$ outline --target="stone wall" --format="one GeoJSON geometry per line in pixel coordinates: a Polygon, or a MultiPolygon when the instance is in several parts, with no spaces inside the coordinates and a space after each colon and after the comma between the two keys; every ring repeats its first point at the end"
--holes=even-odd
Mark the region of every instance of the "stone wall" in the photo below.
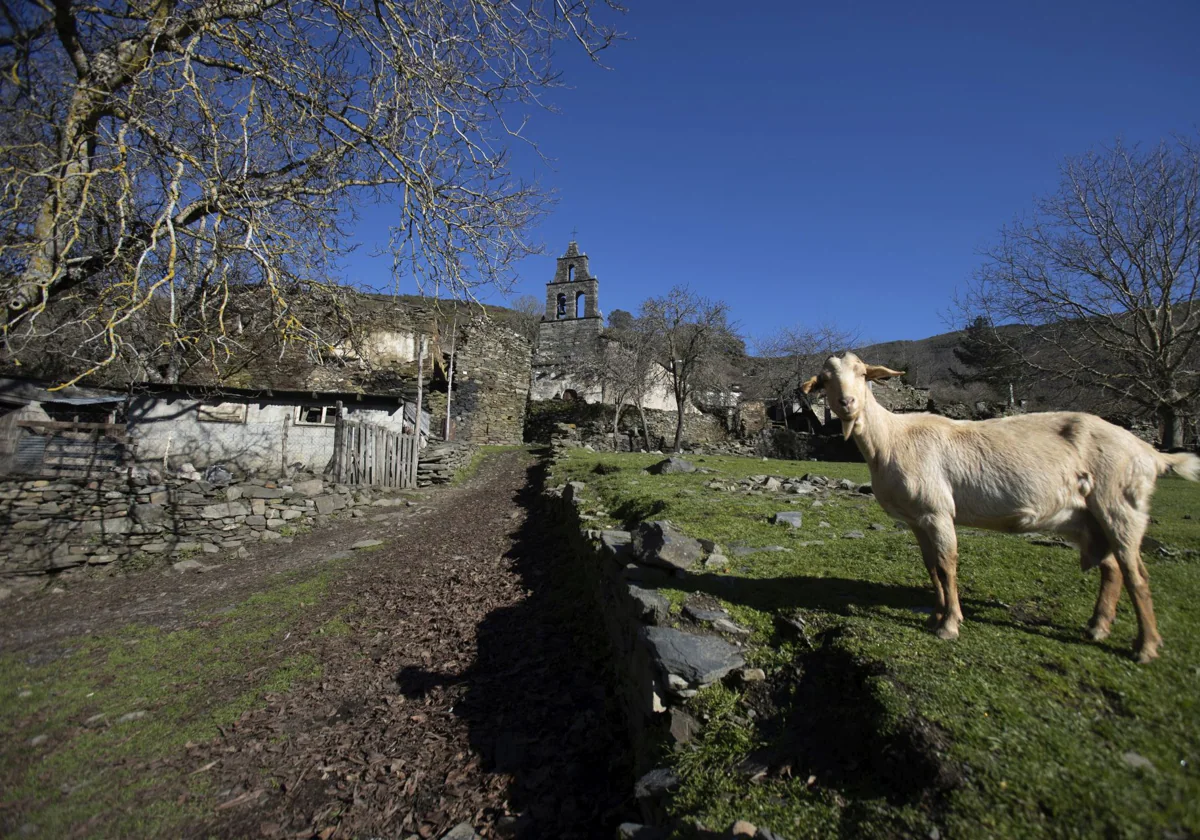
{"type": "MultiPolygon", "coordinates": [[[[766,677],[761,670],[746,666],[741,642],[725,639],[731,634],[745,639],[749,631],[733,623],[725,612],[714,610],[681,619],[671,613],[669,601],[656,589],[677,587],[687,571],[654,566],[634,554],[636,541],[628,531],[598,530],[598,521],[605,517],[583,483],[573,482],[543,491],[548,514],[564,532],[581,575],[598,600],[610,646],[618,698],[628,726],[638,783],[634,792],[645,822],[659,827],[653,830],[631,825],[626,836],[665,836],[671,824],[664,804],[679,780],[672,769],[654,766],[669,751],[682,749],[699,734],[704,723],[688,712],[687,701],[703,686],[722,679],[740,685],[766,677]],[[701,630],[697,622],[716,621],[721,635],[701,630]]],[[[713,545],[680,538],[694,544],[696,563],[727,563],[713,545]]],[[[552,442],[552,451],[561,452],[575,442],[560,434],[552,442]]],[[[756,837],[778,836],[759,832],[756,837]]]]}
{"type": "Polygon", "coordinates": [[[291,481],[250,481],[223,486],[171,476],[166,478],[137,467],[129,474],[104,479],[0,480],[0,576],[59,573],[88,566],[109,566],[148,556],[211,555],[242,550],[249,543],[280,539],[298,526],[323,519],[336,512],[362,504],[389,505],[406,503],[386,492],[330,484],[318,477],[304,476],[291,481]]]}
{"type": "MultiPolygon", "coordinates": [[[[526,430],[526,442],[548,443],[558,423],[573,423],[577,427],[580,443],[602,451],[613,450],[612,429],[613,407],[574,401],[547,401],[531,404],[526,430]]],[[[734,440],[722,418],[703,412],[687,412],[684,419],[684,447],[689,448],[726,445],[734,440]]],[[[673,444],[677,414],[672,411],[658,411],[646,410],[651,448],[660,450],[673,444]]],[[[628,408],[622,414],[616,448],[623,451],[639,451],[643,448],[641,422],[637,410],[628,408]]]]}
{"type": "MultiPolygon", "coordinates": [[[[494,322],[477,318],[460,329],[456,353],[451,409],[455,440],[477,444],[517,444],[522,442],[530,380],[531,346],[524,337],[494,322]]],[[[435,414],[434,428],[440,428],[435,414]]],[[[443,403],[441,417],[445,416],[443,403]]]]}

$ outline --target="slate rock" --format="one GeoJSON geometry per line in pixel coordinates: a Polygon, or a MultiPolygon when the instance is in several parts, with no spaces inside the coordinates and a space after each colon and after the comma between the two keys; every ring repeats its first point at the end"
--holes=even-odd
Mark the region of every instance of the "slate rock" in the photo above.
{"type": "Polygon", "coordinates": [[[728,613],[723,610],[698,607],[691,604],[686,604],[683,608],[683,612],[684,616],[698,623],[710,623],[722,619],[728,618],[728,613]]]}
{"type": "Polygon", "coordinates": [[[620,558],[628,555],[631,550],[632,536],[629,531],[617,530],[603,530],[599,533],[602,546],[602,551],[615,558],[620,558]]]}
{"type": "Polygon", "coordinates": [[[628,591],[633,603],[635,617],[647,623],[657,625],[666,622],[670,614],[670,605],[666,598],[657,592],[639,587],[632,584],[628,586],[628,591]]]}
{"type": "Polygon", "coordinates": [[[729,558],[719,553],[712,553],[704,562],[704,568],[712,570],[718,570],[726,568],[729,564],[729,558]]]}
{"type": "Polygon", "coordinates": [[[320,479],[312,479],[303,481],[294,482],[292,486],[295,492],[307,497],[314,497],[321,494],[325,483],[320,479]]]}
{"type": "Polygon", "coordinates": [[[442,836],[441,840],[479,840],[479,836],[470,823],[463,822],[455,826],[442,836]]]}
{"type": "Polygon", "coordinates": [[[699,541],[685,535],[667,520],[640,523],[633,532],[631,542],[634,554],[641,562],[666,568],[687,570],[703,557],[703,549],[699,541]]]}
{"type": "Polygon", "coordinates": [[[227,486],[233,482],[234,478],[233,474],[222,465],[216,464],[208,467],[204,474],[204,480],[215,487],[223,487],[227,486]]]}
{"type": "Polygon", "coordinates": [[[720,638],[698,635],[664,627],[642,627],[639,632],[650,647],[652,656],[664,674],[674,674],[682,677],[692,684],[706,685],[715,681],[736,668],[742,667],[745,663],[739,649],[720,638]]]}
{"type": "Polygon", "coordinates": [[[669,829],[663,827],[646,825],[634,823],[621,823],[617,829],[617,840],[667,840],[670,835],[669,829]]]}
{"type": "Polygon", "coordinates": [[[756,547],[740,545],[731,547],[730,552],[733,556],[740,557],[758,553],[764,553],[787,552],[792,549],[776,545],[756,547]]]}
{"type": "Polygon", "coordinates": [[[777,479],[773,477],[769,477],[763,486],[766,491],[771,492],[777,492],[782,488],[782,483],[777,479]]]}
{"type": "Polygon", "coordinates": [[[678,474],[693,473],[697,471],[697,467],[684,459],[673,456],[647,468],[647,472],[657,475],[678,474]]]}
{"type": "Polygon", "coordinates": [[[381,546],[384,544],[384,540],[374,539],[365,539],[354,543],[351,547],[352,550],[360,550],[373,548],[381,546]]]}
{"type": "Polygon", "coordinates": [[[773,515],[771,520],[773,524],[780,525],[787,525],[794,529],[800,528],[802,524],[802,513],[799,511],[785,511],[778,512],[773,515]]]}
{"type": "Polygon", "coordinates": [[[182,573],[193,571],[199,572],[204,570],[208,567],[198,561],[193,559],[186,559],[174,563],[172,567],[175,571],[182,573]]]}
{"type": "Polygon", "coordinates": [[[669,734],[674,741],[681,744],[691,742],[701,729],[701,723],[694,717],[685,711],[677,707],[670,707],[669,712],[669,734]]]}
{"type": "Polygon", "coordinates": [[[315,497],[314,502],[318,515],[328,515],[336,511],[346,507],[346,502],[341,496],[332,494],[328,494],[315,497]]]}
{"type": "Polygon", "coordinates": [[[681,778],[675,770],[668,768],[655,768],[646,773],[637,780],[634,791],[637,800],[651,800],[658,799],[679,787],[681,783],[681,778]]]}
{"type": "Polygon", "coordinates": [[[863,539],[866,535],[861,531],[854,530],[846,532],[842,535],[844,539],[863,539]]]}
{"type": "Polygon", "coordinates": [[[1124,762],[1129,766],[1136,769],[1152,771],[1156,769],[1153,763],[1144,756],[1132,751],[1127,751],[1120,756],[1124,762]]]}
{"type": "Polygon", "coordinates": [[[271,488],[260,485],[252,484],[242,485],[242,495],[246,498],[272,499],[283,498],[285,493],[282,489],[277,487],[271,488]]]}
{"type": "Polygon", "coordinates": [[[150,503],[142,503],[133,505],[130,511],[130,515],[135,522],[142,525],[152,524],[160,522],[165,516],[165,510],[162,505],[150,503]]]}

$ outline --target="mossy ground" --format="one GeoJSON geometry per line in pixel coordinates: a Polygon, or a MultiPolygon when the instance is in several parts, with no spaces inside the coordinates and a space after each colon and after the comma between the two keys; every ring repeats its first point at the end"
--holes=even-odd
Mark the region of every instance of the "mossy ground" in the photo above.
{"type": "Polygon", "coordinates": [[[840,495],[816,509],[808,499],[708,489],[704,484],[758,474],[800,476],[809,472],[867,482],[866,465],[705,457],[691,459],[716,473],[651,476],[640,472],[662,456],[600,454],[577,450],[555,468],[554,481],[585,481],[584,496],[609,526],[626,527],[643,518],[669,518],[688,533],[723,545],[784,546],[791,551],[733,556],[728,571],[690,574],[664,591],[675,604],[694,592],[717,598],[752,632],[748,659],[768,672],[771,714],[751,716],[754,694],[716,685],[693,700],[694,711],[709,722],[701,738],[669,758],[686,780],[673,805],[678,815],[717,829],[743,817],[791,837],[898,836],[1005,837],[1185,837],[1200,833],[1200,576],[1200,514],[1200,487],[1175,478],[1160,479],[1150,535],[1178,551],[1172,558],[1146,552],[1160,629],[1166,642],[1161,659],[1140,667],[1128,655],[1137,628],[1127,596],[1123,595],[1112,637],[1102,644],[1084,641],[1081,631],[1090,615],[1099,583],[1096,571],[1081,574],[1075,550],[1032,543],[1027,537],[960,531],[960,590],[966,618],[959,641],[938,641],[924,626],[933,596],[913,536],[897,527],[870,496],[840,495]],[[746,756],[815,721],[843,741],[841,754],[752,780],[738,768],[746,756]],[[893,754],[916,736],[952,778],[915,786],[893,754]],[[801,509],[804,525],[796,531],[768,523],[772,512],[801,509]],[[803,636],[783,634],[776,616],[799,614],[806,625],[803,636]],[[841,536],[859,530],[861,540],[841,536]]]}
{"type": "Polygon", "coordinates": [[[452,486],[461,484],[476,474],[479,468],[486,458],[497,453],[526,449],[525,445],[481,445],[470,461],[456,472],[451,482],[452,486]]]}
{"type": "MultiPolygon", "coordinates": [[[[38,837],[66,837],[83,826],[88,837],[133,837],[170,836],[213,804],[205,773],[170,762],[190,742],[205,742],[272,693],[284,692],[298,681],[316,679],[321,671],[312,653],[295,651],[288,641],[322,598],[338,564],[326,564],[321,571],[294,578],[211,615],[197,615],[189,628],[172,631],[136,624],[88,639],[46,664],[32,664],[19,654],[0,657],[0,736],[4,741],[0,786],[0,830],[38,837]]],[[[346,623],[337,616],[312,632],[336,636],[346,633],[346,623]]]]}

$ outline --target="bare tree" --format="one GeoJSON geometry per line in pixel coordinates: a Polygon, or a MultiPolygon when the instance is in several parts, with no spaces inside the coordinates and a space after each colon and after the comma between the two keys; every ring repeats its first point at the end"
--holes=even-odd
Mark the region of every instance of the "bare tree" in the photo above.
{"type": "Polygon", "coordinates": [[[132,351],[137,321],[159,341],[219,353],[232,352],[229,303],[240,285],[252,285],[283,339],[322,343],[290,302],[332,281],[355,208],[374,201],[395,206],[391,248],[397,283],[403,276],[424,293],[469,297],[483,284],[506,285],[513,262],[532,251],[525,234],[546,206],[544,193],[509,172],[507,144],[524,140],[521,112],[559,79],[550,62],[556,40],[570,37],[595,56],[615,35],[593,19],[594,4],[616,6],[612,0],[536,0],[521,4],[466,0],[220,0],[0,0],[0,291],[5,302],[4,337],[7,356],[19,362],[49,336],[70,344],[77,378],[132,351]]]}
{"type": "Polygon", "coordinates": [[[601,336],[599,349],[584,362],[583,379],[602,388],[604,403],[613,406],[612,444],[617,447],[621,417],[626,408],[633,407],[638,413],[644,447],[649,450],[651,446],[645,404],[648,394],[665,383],[666,372],[657,360],[657,345],[652,326],[643,320],[631,318],[619,322],[621,326],[611,327],[601,336]]]}
{"type": "Polygon", "coordinates": [[[853,347],[860,339],[859,332],[840,328],[827,322],[813,326],[797,325],[781,328],[756,342],[755,349],[761,363],[761,376],[768,391],[777,401],[786,424],[793,400],[798,396],[807,399],[799,390],[799,386],[807,377],[807,373],[822,363],[828,356],[853,347]]]}
{"type": "Polygon", "coordinates": [[[673,447],[677,452],[682,442],[685,411],[693,396],[702,390],[721,387],[720,377],[713,376],[721,361],[741,349],[741,343],[728,319],[728,306],[723,302],[710,300],[696,295],[686,286],[675,286],[662,297],[648,299],[642,304],[639,318],[653,337],[661,365],[668,371],[677,410],[677,421],[673,447]]]}
{"type": "Polygon", "coordinates": [[[1164,447],[1178,447],[1183,443],[1182,413],[1193,407],[1200,390],[1197,340],[1200,336],[1200,147],[1196,138],[1180,138],[1147,151],[1119,143],[1065,162],[1058,190],[1037,202],[1033,213],[1005,227],[962,303],[967,312],[986,317],[993,323],[1019,325],[1024,329],[994,331],[1011,351],[1050,382],[1103,394],[1111,405],[1126,405],[1158,416],[1164,447]]]}
{"type": "Polygon", "coordinates": [[[522,295],[511,301],[510,307],[513,312],[511,322],[514,329],[535,345],[538,338],[539,324],[542,318],[544,302],[531,295],[522,295]]]}

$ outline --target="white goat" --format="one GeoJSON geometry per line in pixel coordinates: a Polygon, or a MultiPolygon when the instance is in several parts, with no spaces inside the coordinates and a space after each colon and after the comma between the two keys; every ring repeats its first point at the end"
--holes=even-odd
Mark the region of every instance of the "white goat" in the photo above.
{"type": "Polygon", "coordinates": [[[902,375],[886,367],[865,364],[853,353],[827,359],[820,374],[803,383],[804,393],[823,387],[828,404],[841,420],[845,439],[853,438],[869,466],[875,496],[885,511],[908,524],[915,534],[936,593],[937,605],[932,622],[940,639],[957,638],[962,617],[956,585],[957,553],[956,524],[1008,532],[1055,531],[1080,547],[1082,569],[1100,566],[1101,587],[1087,634],[1096,641],[1109,635],[1123,579],[1137,614],[1139,633],[1133,649],[1140,663],[1156,658],[1160,644],[1146,571],[1138,551],[1149,520],[1149,503],[1158,476],[1172,471],[1192,481],[1200,480],[1200,459],[1195,454],[1162,454],[1130,433],[1092,415],[1073,412],[1038,413],[981,421],[959,421],[928,414],[895,415],[877,403],[867,382],[902,375]]]}

